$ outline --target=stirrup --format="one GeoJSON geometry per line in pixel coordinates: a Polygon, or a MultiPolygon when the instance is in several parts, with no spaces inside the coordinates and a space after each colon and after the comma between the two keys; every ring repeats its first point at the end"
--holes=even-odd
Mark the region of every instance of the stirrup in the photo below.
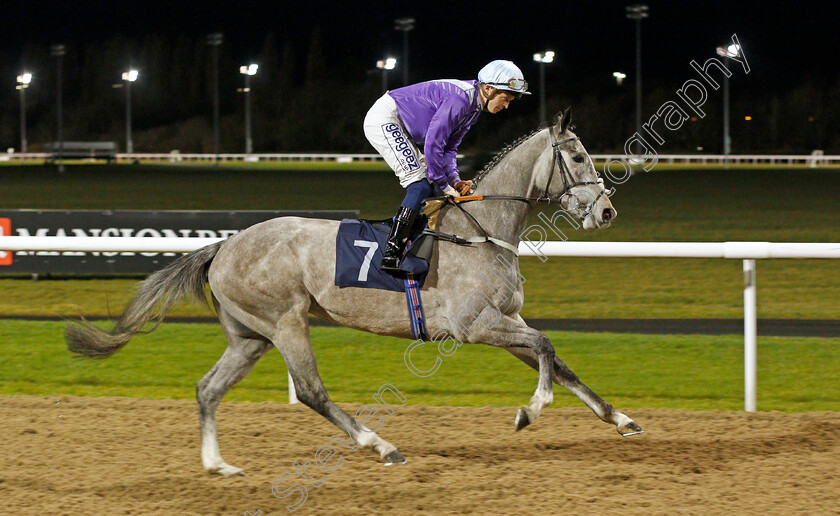
{"type": "Polygon", "coordinates": [[[401,258],[398,256],[383,256],[380,266],[380,270],[392,272],[400,271],[401,258]]]}

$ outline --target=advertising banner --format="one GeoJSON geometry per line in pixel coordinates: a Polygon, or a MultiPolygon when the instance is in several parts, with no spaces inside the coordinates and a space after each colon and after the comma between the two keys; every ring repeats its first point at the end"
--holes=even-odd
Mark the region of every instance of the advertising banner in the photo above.
{"type": "MultiPolygon", "coordinates": [[[[250,226],[276,217],[293,216],[338,220],[358,217],[358,211],[160,211],[119,210],[105,211],[82,210],[0,210],[0,236],[126,237],[141,237],[160,238],[183,237],[226,238],[250,226]]],[[[0,251],[0,275],[21,273],[44,274],[85,274],[100,275],[150,273],[165,266],[177,257],[177,253],[58,252],[12,252],[0,251]]]]}

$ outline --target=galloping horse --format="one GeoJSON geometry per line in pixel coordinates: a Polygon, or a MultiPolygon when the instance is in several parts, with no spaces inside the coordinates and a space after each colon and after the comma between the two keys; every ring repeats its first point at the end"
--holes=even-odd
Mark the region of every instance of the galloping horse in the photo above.
{"type": "MultiPolygon", "coordinates": [[[[185,296],[206,302],[205,283],[209,281],[213,304],[229,344],[222,357],[197,385],[204,468],[210,473],[231,476],[243,471],[224,462],[218,446],[215,413],[225,393],[248,374],[258,360],[273,347],[280,351],[288,367],[299,399],[345,432],[360,445],[378,452],[387,465],[406,462],[396,447],[360,424],[331,401],[319,375],[309,335],[309,313],[343,326],[383,335],[412,338],[402,292],[335,287],[337,221],[283,217],[257,224],[225,240],[183,256],[145,280],[110,333],[84,322],[67,326],[66,337],[70,351],[89,357],[108,357],[122,347],[154,317],[159,325],[172,303],[185,296]]],[[[514,423],[517,431],[535,420],[553,400],[552,381],[564,386],[585,403],[601,420],[614,424],[623,436],[643,432],[635,422],[595,394],[555,354],[554,348],[545,333],[529,327],[519,314],[524,298],[515,248],[531,211],[538,202],[554,202],[581,221],[585,230],[607,226],[617,214],[586,150],[570,128],[569,110],[554,117],[553,124],[528,136],[503,153],[476,177],[475,194],[483,196],[483,201],[444,207],[438,214],[439,231],[464,236],[481,232],[493,240],[462,247],[437,239],[432,266],[422,289],[428,334],[445,332],[462,343],[479,343],[503,348],[539,372],[538,386],[529,404],[519,409],[514,423]],[[499,257],[512,266],[501,272],[513,288],[484,295],[486,307],[464,311],[463,307],[499,257]]]]}

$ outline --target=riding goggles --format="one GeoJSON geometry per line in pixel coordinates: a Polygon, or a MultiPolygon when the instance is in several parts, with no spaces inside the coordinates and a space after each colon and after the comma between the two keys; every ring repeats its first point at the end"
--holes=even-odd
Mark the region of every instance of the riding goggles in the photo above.
{"type": "Polygon", "coordinates": [[[523,79],[511,79],[506,82],[490,82],[485,84],[496,86],[502,86],[499,89],[509,90],[515,93],[524,94],[531,94],[527,92],[528,87],[528,83],[523,79]]]}

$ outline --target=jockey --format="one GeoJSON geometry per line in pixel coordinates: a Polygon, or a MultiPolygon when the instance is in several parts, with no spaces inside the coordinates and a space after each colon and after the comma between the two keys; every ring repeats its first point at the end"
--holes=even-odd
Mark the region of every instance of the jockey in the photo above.
{"type": "Polygon", "coordinates": [[[467,81],[450,79],[428,81],[389,91],[376,101],[365,116],[364,129],[366,137],[395,173],[406,193],[393,223],[380,268],[387,271],[398,270],[410,232],[423,200],[435,196],[435,185],[446,195],[456,197],[470,194],[473,182],[461,180],[456,164],[456,154],[463,137],[477,120],[483,110],[494,114],[506,109],[512,100],[530,94],[520,69],[511,61],[495,60],[481,69],[476,80],[467,81]]]}

